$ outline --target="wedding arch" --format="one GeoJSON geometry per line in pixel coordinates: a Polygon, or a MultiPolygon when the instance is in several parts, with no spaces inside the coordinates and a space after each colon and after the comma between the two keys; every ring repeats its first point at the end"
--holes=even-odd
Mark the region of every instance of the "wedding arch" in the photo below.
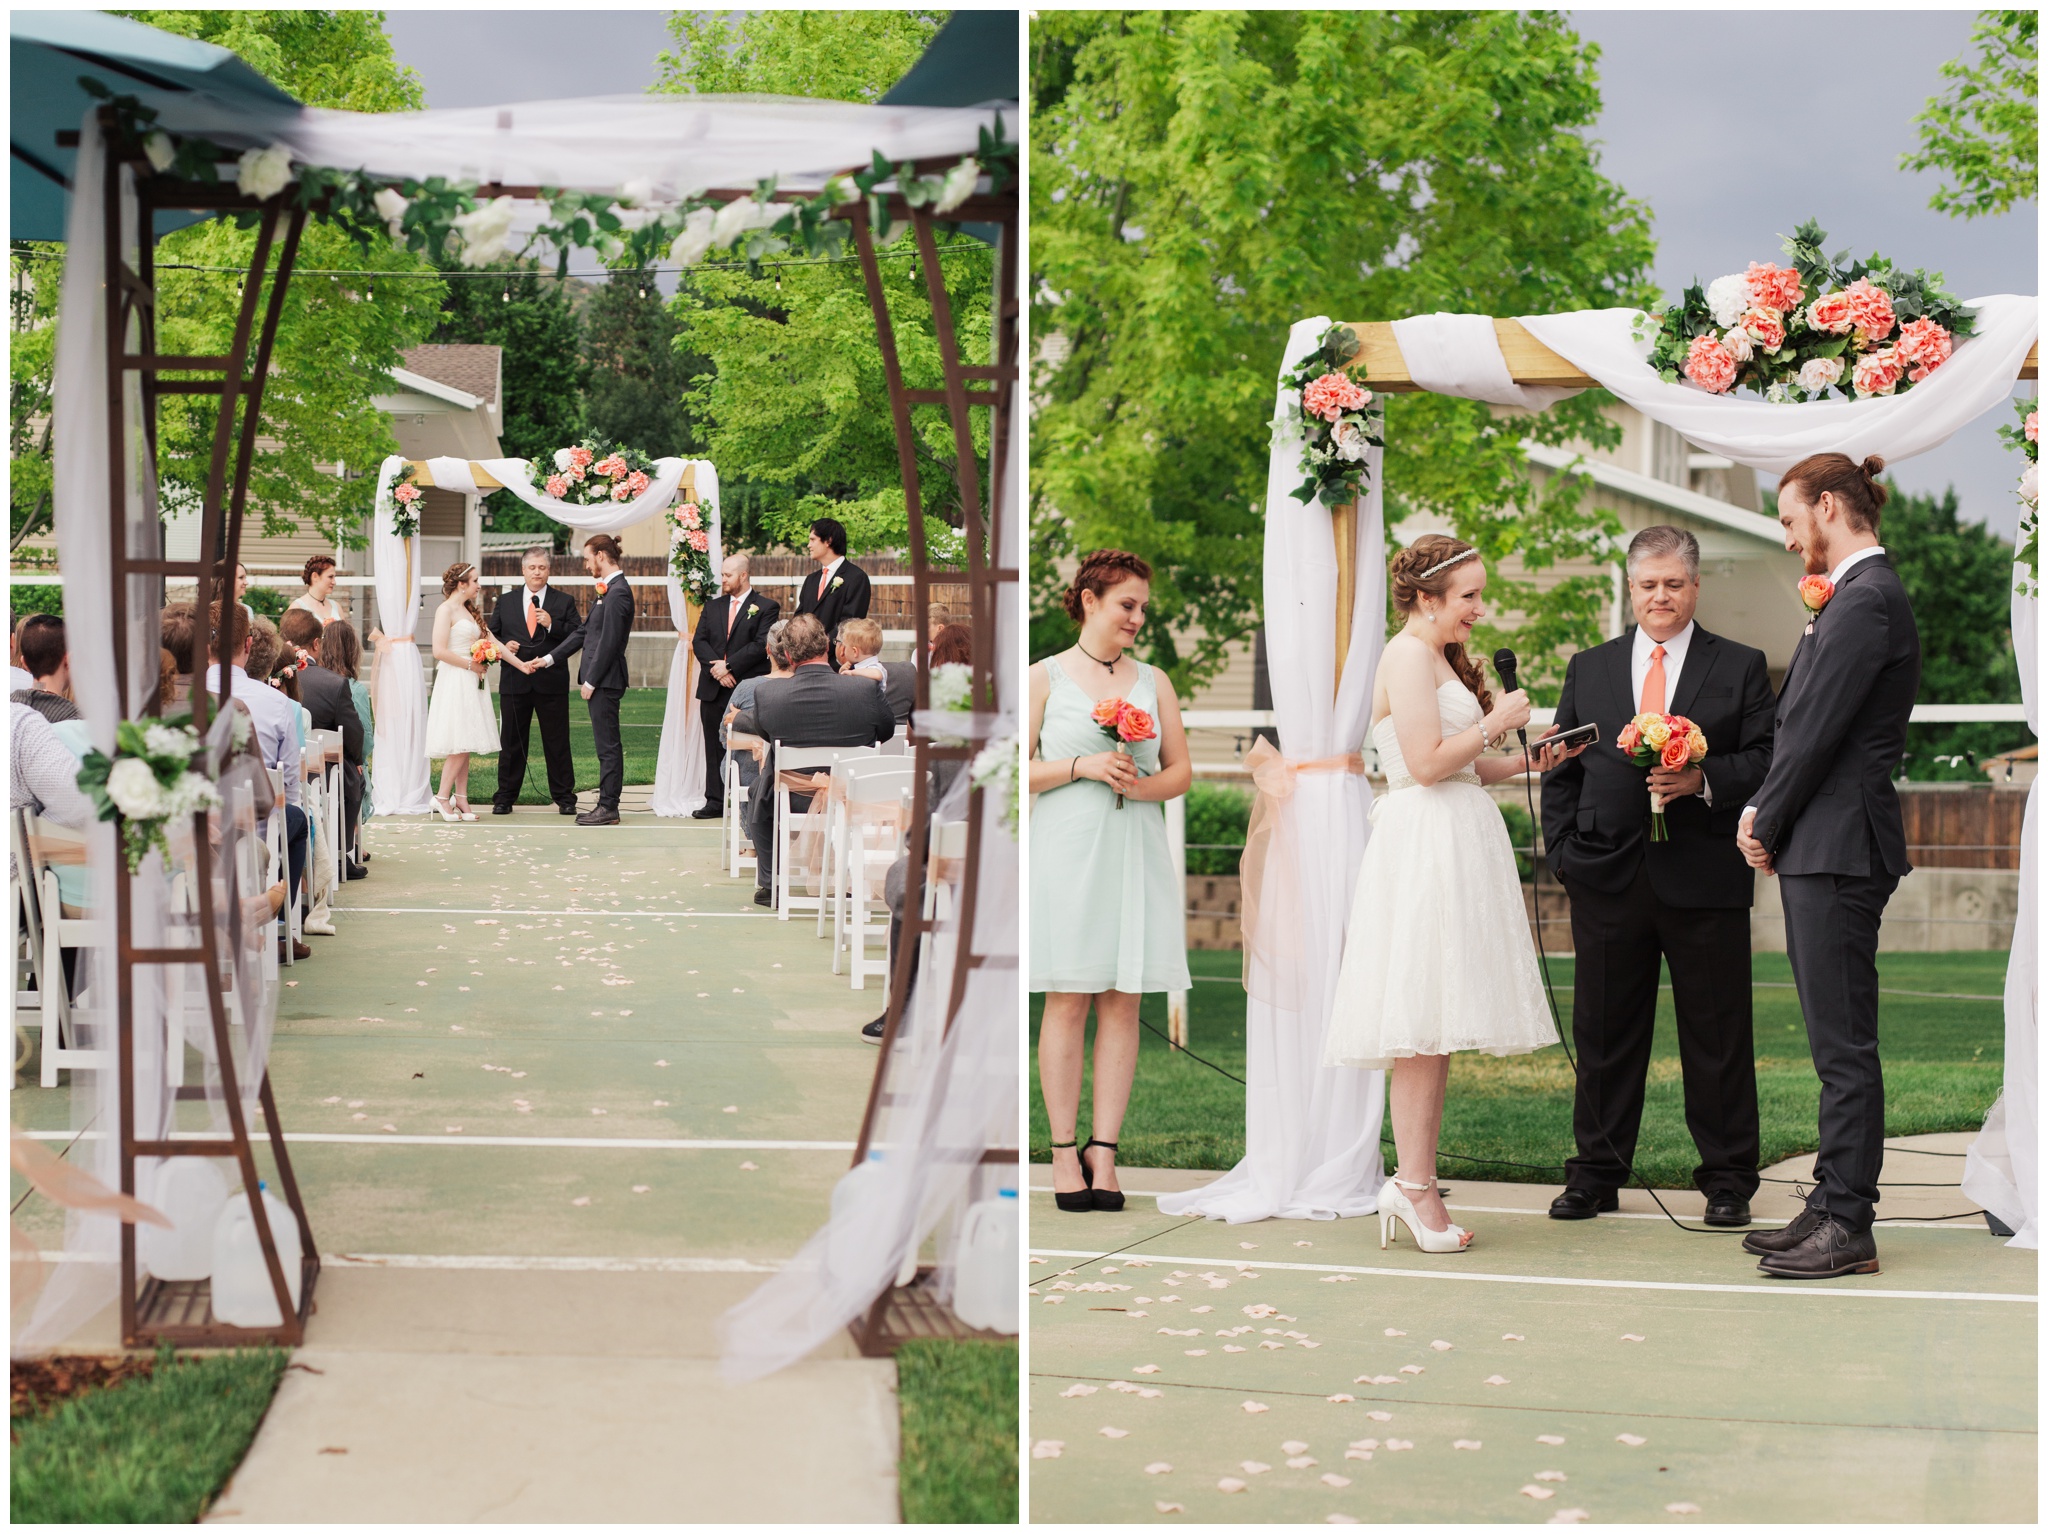
{"type": "MultiPolygon", "coordinates": [[[[996,663],[1018,630],[1018,202],[1005,109],[720,98],[583,100],[381,116],[303,108],[225,51],[100,13],[14,13],[15,75],[40,82],[14,102],[15,236],[66,241],[54,393],[56,539],[73,589],[71,638],[80,700],[97,751],[131,759],[158,711],[158,619],[168,578],[198,584],[196,654],[205,655],[216,570],[237,560],[275,339],[308,217],[488,261],[503,253],[515,198],[547,202],[549,239],[645,266],[663,250],[686,264],[719,247],[755,260],[800,245],[806,253],[854,245],[877,324],[909,508],[917,639],[927,643],[932,579],[926,551],[910,408],[943,405],[954,439],[974,637],[974,711],[933,716],[924,670],[905,924],[861,1150],[882,1167],[852,1211],[860,1261],[799,1259],[779,1293],[733,1321],[729,1346],[741,1372],[767,1372],[850,1320],[871,1352],[921,1332],[953,1330],[947,1265],[899,1291],[898,1267],[983,1172],[1016,1179],[1015,695],[996,663]],[[220,355],[175,355],[160,348],[155,239],[206,217],[235,217],[256,231],[231,343],[220,355]],[[166,557],[156,499],[156,406],[173,393],[218,399],[195,559],[166,557]],[[938,335],[942,389],[911,388],[902,373],[876,260],[877,235],[901,223],[913,230],[938,335]],[[999,254],[993,360],[969,365],[958,346],[934,238],[941,220],[990,229],[999,254]],[[951,914],[925,916],[930,767],[948,758],[966,765],[946,806],[964,826],[951,914]],[[975,465],[970,409],[994,408],[987,493],[975,465]],[[924,938],[932,953],[914,988],[904,983],[924,938]],[[851,145],[867,146],[870,162],[839,171],[851,145]]],[[[276,998],[272,943],[239,875],[249,792],[224,776],[234,669],[226,668],[218,715],[202,687],[193,699],[198,807],[140,822],[116,811],[89,835],[97,937],[86,948],[78,1043],[98,1060],[72,1098],[75,1164],[144,1201],[168,1158],[223,1156],[239,1169],[282,1322],[242,1328],[214,1318],[205,1286],[142,1281],[133,1226],[73,1212],[60,1262],[16,1346],[52,1347],[113,1302],[125,1346],[298,1343],[321,1266],[265,1069],[276,998]],[[259,1114],[298,1235],[296,1273],[259,1197],[252,1127],[259,1114]],[[182,844],[176,871],[154,850],[130,865],[119,843],[167,827],[182,844]],[[189,1025],[208,1062],[204,1086],[174,1083],[189,1025]],[[192,1135],[175,1116],[188,1097],[210,1104],[216,1134],[192,1135]],[[227,820],[205,807],[207,793],[230,792],[227,820]]],[[[716,472],[702,462],[672,466],[671,498],[685,481],[715,507],[716,472]]],[[[434,460],[436,483],[477,485],[499,465],[434,460]]],[[[406,569],[405,541],[380,517],[381,572],[406,569]]],[[[416,592],[383,596],[383,611],[416,614],[416,592]]]]}
{"type": "MultiPolygon", "coordinates": [[[[1883,397],[1792,404],[1741,398],[1660,377],[1633,309],[1592,310],[1515,319],[1443,313],[1335,327],[1322,315],[1292,325],[1279,374],[1265,507],[1265,639],[1280,748],[1257,747],[1249,760],[1267,827],[1262,864],[1247,864],[1245,959],[1247,1018],[1245,1157],[1203,1189],[1160,1197],[1161,1212],[1233,1220],[1347,1217],[1372,1211],[1380,1182],[1384,1074],[1319,1066],[1359,862],[1370,830],[1371,789],[1359,759],[1370,716],[1373,678],[1383,645],[1387,563],[1382,445],[1364,447],[1358,494],[1303,500],[1302,370],[1322,351],[1334,372],[1362,371],[1368,390],[1436,393],[1539,411],[1572,393],[1599,386],[1707,450],[1775,475],[1813,451],[1880,452],[1892,463],[1933,448],[2010,397],[2014,380],[2038,376],[2038,309],[2034,296],[1996,295],[1967,302],[1978,318],[1975,334],[1911,390],[1883,397]]],[[[2034,1247],[2038,1212],[2035,953],[2037,782],[2029,792],[2022,839],[2019,910],[2005,992],[2007,1058],[2003,1092],[1972,1155],[1965,1190],[2017,1232],[2013,1245],[2034,1247]]],[[[2038,732],[2037,579],[2025,563],[2014,566],[2013,628],[2029,728],[2038,732]]]]}
{"type": "Polygon", "coordinates": [[[379,748],[372,766],[374,806],[383,815],[427,814],[431,809],[430,771],[424,748],[427,699],[422,658],[414,639],[420,606],[417,517],[408,517],[396,494],[401,483],[471,494],[507,489],[526,505],[584,533],[614,533],[681,507],[698,508],[701,527],[692,529],[671,515],[666,599],[678,639],[672,656],[651,808],[658,817],[689,816],[707,801],[702,725],[693,701],[698,670],[690,640],[699,611],[716,589],[716,573],[723,559],[717,471],[709,460],[657,459],[647,485],[630,499],[604,506],[571,503],[535,488],[530,461],[514,458],[473,461],[445,457],[417,462],[394,455],[383,460],[376,483],[373,542],[378,610],[385,641],[374,661],[379,748]],[[690,549],[692,532],[703,532],[707,544],[688,581],[677,572],[678,552],[690,549]]]}

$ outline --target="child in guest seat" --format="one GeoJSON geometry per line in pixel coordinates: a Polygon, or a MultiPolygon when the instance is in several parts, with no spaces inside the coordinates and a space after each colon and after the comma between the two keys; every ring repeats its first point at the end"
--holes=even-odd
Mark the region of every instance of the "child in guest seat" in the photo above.
{"type": "Polygon", "coordinates": [[[870,618],[852,618],[841,623],[837,636],[838,660],[841,673],[862,675],[886,687],[888,676],[879,654],[882,644],[882,630],[879,623],[870,618]]]}

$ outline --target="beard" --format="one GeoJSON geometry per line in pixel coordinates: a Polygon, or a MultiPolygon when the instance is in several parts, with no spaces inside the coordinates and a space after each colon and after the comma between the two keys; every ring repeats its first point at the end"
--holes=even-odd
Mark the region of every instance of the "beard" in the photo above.
{"type": "Polygon", "coordinates": [[[1826,575],[1831,568],[1833,563],[1826,533],[1816,519],[1810,537],[1801,542],[1801,555],[1805,572],[1810,575],[1826,575]]]}

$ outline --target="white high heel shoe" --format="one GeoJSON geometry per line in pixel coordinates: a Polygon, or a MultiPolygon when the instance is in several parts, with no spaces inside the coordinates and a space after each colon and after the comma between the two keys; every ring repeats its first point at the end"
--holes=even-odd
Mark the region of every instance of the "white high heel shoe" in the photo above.
{"type": "Polygon", "coordinates": [[[1387,1249],[1396,1221],[1404,1225],[1420,1251],[1437,1255],[1464,1251],[1470,1240],[1470,1233],[1453,1223],[1443,1231],[1432,1230],[1423,1223],[1412,1202],[1400,1190],[1427,1191],[1435,1186],[1434,1182],[1414,1183],[1390,1177],[1383,1184],[1378,1196],[1381,1250],[1387,1249]]]}
{"type": "Polygon", "coordinates": [[[436,812],[442,820],[452,822],[459,821],[460,817],[441,796],[436,795],[431,798],[436,812]]]}

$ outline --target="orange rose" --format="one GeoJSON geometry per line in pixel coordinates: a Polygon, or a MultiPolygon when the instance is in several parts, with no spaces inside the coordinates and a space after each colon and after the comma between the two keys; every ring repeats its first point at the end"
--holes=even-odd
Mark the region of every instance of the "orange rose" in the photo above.
{"type": "Polygon", "coordinates": [[[1833,583],[1824,576],[1815,574],[1803,577],[1798,584],[1799,593],[1803,604],[1810,613],[1819,613],[1835,593],[1833,583]]]}
{"type": "Polygon", "coordinates": [[[1092,711],[1091,717],[1097,725],[1107,730],[1113,730],[1116,726],[1123,706],[1122,699],[1110,698],[1098,702],[1092,711]]]}
{"type": "Polygon", "coordinates": [[[1674,732],[1663,748],[1660,754],[1660,763],[1664,768],[1674,770],[1681,769],[1689,764],[1691,757],[1688,735],[1674,732]]]}
{"type": "Polygon", "coordinates": [[[1156,726],[1152,716],[1140,709],[1127,705],[1119,713],[1117,724],[1117,732],[1122,740],[1128,743],[1135,743],[1153,739],[1157,733],[1156,726]]]}

